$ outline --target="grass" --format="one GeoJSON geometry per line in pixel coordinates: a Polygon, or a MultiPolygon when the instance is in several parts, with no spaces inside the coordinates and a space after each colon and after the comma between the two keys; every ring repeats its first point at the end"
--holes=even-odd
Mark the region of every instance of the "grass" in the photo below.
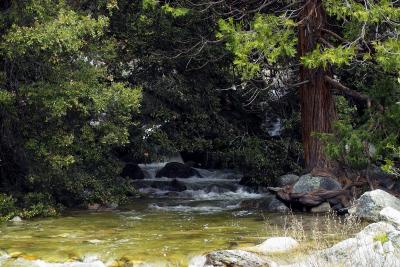
{"type": "Polygon", "coordinates": [[[374,241],[378,241],[382,244],[383,244],[389,241],[389,238],[387,234],[385,233],[379,233],[381,234],[377,234],[373,239],[374,241]]]}
{"type": "Polygon", "coordinates": [[[268,258],[281,264],[287,264],[300,261],[313,252],[327,248],[345,239],[352,237],[362,229],[366,224],[361,222],[358,218],[349,215],[345,216],[338,216],[333,213],[317,214],[313,216],[289,213],[284,219],[284,227],[270,223],[266,217],[265,220],[265,229],[267,234],[266,238],[280,236],[284,236],[291,237],[297,240],[300,244],[299,248],[285,253],[275,253],[268,255],[268,258]]]}

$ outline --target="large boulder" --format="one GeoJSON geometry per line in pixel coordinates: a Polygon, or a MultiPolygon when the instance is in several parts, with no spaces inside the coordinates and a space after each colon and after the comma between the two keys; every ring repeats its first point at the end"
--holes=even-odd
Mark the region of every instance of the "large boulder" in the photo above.
{"type": "Polygon", "coordinates": [[[131,163],[127,163],[124,167],[120,175],[120,176],[125,178],[126,177],[136,180],[144,179],[145,177],[145,175],[141,168],[136,164],[131,163]]]}
{"type": "Polygon", "coordinates": [[[293,193],[306,193],[311,192],[315,190],[321,189],[332,190],[338,190],[342,188],[341,184],[337,181],[334,179],[329,177],[313,176],[311,174],[308,174],[301,176],[297,182],[293,185],[293,193]]]}
{"type": "Polygon", "coordinates": [[[392,224],[397,226],[400,227],[400,211],[391,207],[385,207],[385,208],[381,210],[379,216],[380,214],[381,219],[392,224]]]}
{"type": "Polygon", "coordinates": [[[400,251],[400,231],[391,225],[385,222],[369,224],[365,229],[360,232],[353,238],[347,239],[338,243],[330,248],[316,252],[306,258],[304,261],[289,265],[285,265],[285,267],[301,267],[323,266],[327,267],[342,266],[400,266],[400,259],[399,255],[400,251]]]}
{"type": "Polygon", "coordinates": [[[286,174],[281,176],[276,179],[276,186],[281,187],[282,187],[295,184],[300,178],[298,175],[292,174],[286,174]]]}
{"type": "Polygon", "coordinates": [[[185,164],[177,162],[169,162],[160,170],[156,173],[156,177],[158,178],[162,177],[173,178],[187,178],[195,176],[200,177],[201,177],[200,173],[195,169],[185,164]]]}
{"type": "Polygon", "coordinates": [[[251,247],[251,250],[255,252],[265,254],[276,253],[280,253],[287,252],[296,248],[299,246],[299,243],[294,239],[290,237],[273,237],[268,239],[262,243],[254,247],[251,247]]]}
{"type": "Polygon", "coordinates": [[[397,210],[400,210],[400,200],[394,196],[382,190],[378,189],[377,190],[369,191],[363,194],[355,203],[349,210],[349,213],[361,218],[372,221],[380,221],[380,211],[386,207],[390,207],[397,210]]]}
{"type": "Polygon", "coordinates": [[[240,250],[224,250],[212,252],[206,255],[206,260],[205,267],[254,267],[269,266],[268,262],[262,258],[257,255],[256,254],[240,250]]]}

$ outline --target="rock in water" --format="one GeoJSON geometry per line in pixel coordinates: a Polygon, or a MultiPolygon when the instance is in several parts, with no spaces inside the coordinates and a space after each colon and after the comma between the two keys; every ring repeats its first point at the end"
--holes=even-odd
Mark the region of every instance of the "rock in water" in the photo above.
{"type": "Polygon", "coordinates": [[[195,169],[185,164],[177,162],[169,162],[160,170],[156,173],[156,177],[158,178],[162,177],[173,178],[187,178],[195,176],[200,177],[201,177],[200,173],[195,169]]]}
{"type": "Polygon", "coordinates": [[[378,189],[376,190],[367,192],[362,195],[356,202],[354,206],[349,209],[349,213],[361,218],[372,221],[379,221],[380,217],[380,213],[383,208],[390,207],[399,211],[400,207],[400,200],[394,196],[382,190],[378,189]]]}
{"type": "Polygon", "coordinates": [[[282,187],[295,184],[300,178],[298,175],[292,174],[285,174],[287,175],[283,175],[278,178],[277,178],[276,182],[276,186],[281,187],[282,187]]]}
{"type": "Polygon", "coordinates": [[[289,251],[294,249],[298,247],[299,243],[294,239],[290,237],[274,237],[268,239],[261,244],[258,245],[254,247],[251,248],[256,252],[264,254],[273,253],[280,253],[289,251]]]}
{"type": "Polygon", "coordinates": [[[127,164],[126,164],[122,171],[120,175],[122,177],[128,177],[135,180],[144,179],[145,177],[144,173],[140,167],[137,164],[129,163],[127,164]]]}
{"type": "Polygon", "coordinates": [[[187,190],[186,184],[185,186],[182,182],[180,182],[176,179],[175,179],[170,183],[172,184],[170,184],[173,190],[170,191],[177,191],[179,192],[187,190]]]}
{"type": "Polygon", "coordinates": [[[316,213],[324,213],[332,211],[330,204],[327,202],[325,202],[315,207],[311,208],[311,212],[316,213]]]}
{"type": "Polygon", "coordinates": [[[14,222],[21,222],[22,220],[23,219],[19,216],[16,216],[14,217],[9,221],[14,222]]]}
{"type": "Polygon", "coordinates": [[[280,213],[290,212],[290,209],[281,201],[274,196],[270,196],[258,199],[250,199],[242,200],[240,203],[240,207],[246,209],[257,209],[270,212],[282,212],[280,213]]]}
{"type": "Polygon", "coordinates": [[[248,252],[239,250],[224,250],[212,252],[206,255],[206,262],[204,266],[211,267],[254,267],[269,266],[268,262],[257,255],[253,253],[248,252]]]}
{"type": "Polygon", "coordinates": [[[277,212],[284,213],[290,212],[290,209],[281,201],[274,196],[274,197],[268,205],[267,207],[267,211],[273,212],[277,212]]]}
{"type": "Polygon", "coordinates": [[[329,177],[311,176],[311,174],[307,174],[302,176],[301,176],[299,180],[294,184],[293,189],[293,193],[305,193],[320,189],[333,190],[338,190],[342,188],[341,184],[337,181],[334,179],[329,177]]]}

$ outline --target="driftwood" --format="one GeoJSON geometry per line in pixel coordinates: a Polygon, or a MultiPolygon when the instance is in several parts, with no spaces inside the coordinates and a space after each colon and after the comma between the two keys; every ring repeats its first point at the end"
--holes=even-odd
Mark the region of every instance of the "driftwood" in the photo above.
{"type": "Polygon", "coordinates": [[[337,207],[337,209],[340,209],[349,207],[351,201],[354,197],[352,188],[355,186],[359,186],[365,184],[365,182],[356,182],[346,186],[342,189],[338,190],[331,190],[319,189],[311,192],[303,193],[293,193],[293,186],[277,187],[267,187],[270,191],[276,194],[277,198],[281,200],[290,206],[300,209],[305,208],[309,208],[317,206],[325,202],[330,203],[332,207],[337,207]]]}

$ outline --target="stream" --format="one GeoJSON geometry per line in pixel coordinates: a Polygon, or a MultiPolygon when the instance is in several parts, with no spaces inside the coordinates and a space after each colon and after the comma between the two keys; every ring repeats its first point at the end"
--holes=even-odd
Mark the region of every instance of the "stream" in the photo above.
{"type": "MultiPolygon", "coordinates": [[[[60,217],[18,222],[9,222],[0,226],[0,266],[108,266],[126,262],[140,266],[185,266],[196,261],[196,257],[209,251],[253,245],[261,242],[271,235],[270,229],[274,228],[279,231],[284,232],[287,215],[264,212],[249,208],[241,208],[240,201],[267,197],[269,193],[260,193],[239,184],[241,175],[231,170],[209,170],[197,169],[204,178],[171,179],[167,178],[155,178],[155,172],[165,164],[155,164],[141,165],[147,178],[135,181],[138,189],[144,197],[131,199],[128,204],[109,211],[67,211],[60,217]],[[84,261],[87,265],[79,265],[84,261]]],[[[298,214],[309,226],[317,217],[308,214],[298,214]]]]}

